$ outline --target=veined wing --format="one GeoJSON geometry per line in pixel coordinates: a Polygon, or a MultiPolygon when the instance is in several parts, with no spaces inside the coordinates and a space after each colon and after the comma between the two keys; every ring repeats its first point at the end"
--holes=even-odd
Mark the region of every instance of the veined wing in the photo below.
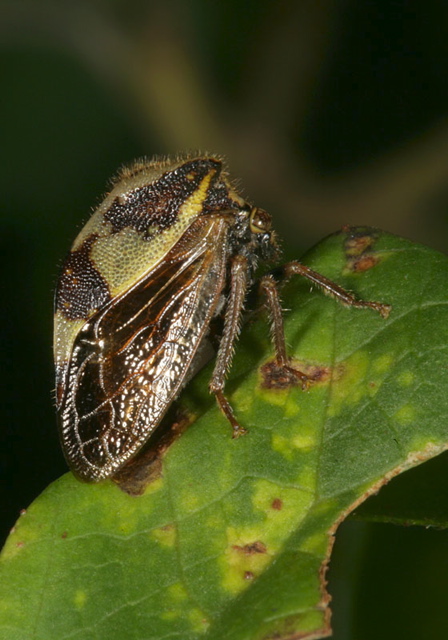
{"type": "Polygon", "coordinates": [[[119,299],[111,302],[91,319],[80,332],[75,343],[67,377],[67,388],[60,409],[61,438],[66,457],[73,471],[87,480],[97,480],[110,476],[128,460],[146,441],[158,424],[186,378],[193,358],[214,314],[225,282],[227,239],[227,222],[217,218],[199,218],[188,230],[159,265],[119,299]]]}

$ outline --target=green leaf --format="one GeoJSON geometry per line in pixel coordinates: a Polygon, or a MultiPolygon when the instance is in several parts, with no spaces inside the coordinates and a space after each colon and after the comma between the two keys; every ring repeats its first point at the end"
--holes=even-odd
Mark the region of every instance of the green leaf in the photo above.
{"type": "Polygon", "coordinates": [[[299,387],[273,388],[266,365],[273,356],[264,314],[243,329],[227,389],[234,411],[249,433],[232,441],[229,426],[206,391],[210,368],[195,378],[181,402],[198,418],[163,456],[161,473],[140,497],[130,497],[111,482],[94,485],[81,484],[70,473],[49,487],[19,520],[4,549],[0,565],[0,638],[11,640],[113,639],[145,640],[162,638],[240,640],[260,640],[264,638],[321,637],[329,634],[329,601],[323,578],[336,528],[351,510],[398,473],[442,452],[448,445],[448,378],[447,257],[388,234],[357,228],[330,237],[314,249],[304,262],[365,299],[390,303],[394,307],[387,321],[372,311],[343,307],[295,277],[283,289],[288,344],[297,364],[315,376],[315,383],[306,393],[299,387]]]}

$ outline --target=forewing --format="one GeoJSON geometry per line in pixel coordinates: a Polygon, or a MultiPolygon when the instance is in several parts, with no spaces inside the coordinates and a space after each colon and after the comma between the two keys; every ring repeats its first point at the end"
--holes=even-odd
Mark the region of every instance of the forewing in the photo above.
{"type": "Polygon", "coordinates": [[[73,471],[84,479],[97,480],[110,476],[134,455],[158,425],[188,374],[192,360],[215,312],[225,282],[227,226],[221,219],[197,220],[163,261],[125,295],[109,304],[87,323],[75,342],[67,378],[67,386],[60,410],[61,437],[66,457],[73,471]]]}

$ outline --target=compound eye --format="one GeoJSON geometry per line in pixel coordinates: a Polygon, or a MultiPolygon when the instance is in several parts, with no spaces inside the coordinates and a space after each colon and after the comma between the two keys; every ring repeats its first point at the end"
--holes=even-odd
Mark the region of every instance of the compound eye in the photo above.
{"type": "Polygon", "coordinates": [[[254,207],[251,211],[249,220],[250,224],[250,231],[253,233],[266,233],[270,231],[271,225],[271,219],[268,213],[261,209],[254,207]]]}

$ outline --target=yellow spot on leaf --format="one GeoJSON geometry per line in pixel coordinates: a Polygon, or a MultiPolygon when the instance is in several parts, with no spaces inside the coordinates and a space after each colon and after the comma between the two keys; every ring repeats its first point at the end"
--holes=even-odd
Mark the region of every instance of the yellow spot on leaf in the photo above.
{"type": "Polygon", "coordinates": [[[297,484],[303,489],[311,492],[315,491],[317,480],[316,468],[316,464],[313,460],[310,464],[304,465],[301,466],[297,477],[297,484]]]}
{"type": "Polygon", "coordinates": [[[291,439],[274,432],[272,435],[272,446],[273,450],[279,453],[283,456],[289,461],[292,461],[294,453],[294,448],[292,445],[291,439]]]}
{"type": "MultiPolygon", "coordinates": [[[[343,408],[352,407],[360,402],[368,392],[370,396],[373,390],[368,384],[367,378],[370,362],[368,352],[362,351],[354,354],[342,364],[342,368],[343,372],[340,378],[335,379],[332,388],[331,402],[328,409],[330,417],[340,414],[343,408]]],[[[386,360],[382,357],[377,359],[377,366],[383,369],[386,365],[386,360]]]]}
{"type": "Polygon", "coordinates": [[[391,354],[385,354],[373,360],[373,371],[376,373],[384,373],[388,371],[392,367],[394,363],[394,356],[391,354]]]}
{"type": "Polygon", "coordinates": [[[297,449],[311,449],[315,447],[317,443],[316,442],[315,435],[311,434],[301,433],[293,438],[292,441],[293,446],[297,449]]]}
{"type": "Polygon", "coordinates": [[[204,614],[201,610],[197,608],[192,608],[188,614],[188,618],[191,624],[193,630],[197,632],[204,632],[209,628],[209,623],[204,614]]]}
{"type": "Polygon", "coordinates": [[[87,598],[87,593],[83,590],[77,590],[74,595],[73,601],[76,608],[79,610],[84,608],[87,598]]]}
{"type": "Polygon", "coordinates": [[[272,550],[269,549],[264,540],[260,540],[259,536],[266,532],[263,527],[251,526],[247,526],[239,528],[233,527],[228,527],[226,531],[227,535],[227,545],[225,553],[219,560],[223,576],[222,585],[225,590],[233,594],[239,593],[248,587],[251,581],[247,579],[247,575],[251,574],[255,577],[261,574],[265,567],[270,563],[272,550]]]}
{"type": "Polygon", "coordinates": [[[188,596],[186,591],[183,585],[179,582],[168,587],[168,595],[171,599],[177,603],[183,602],[187,600],[188,596]]]}
{"type": "Polygon", "coordinates": [[[402,372],[397,376],[397,380],[400,385],[404,387],[406,387],[411,386],[414,382],[415,380],[415,376],[413,372],[409,370],[407,370],[402,372]]]}
{"type": "Polygon", "coordinates": [[[404,425],[409,424],[415,421],[416,413],[415,408],[410,405],[404,405],[394,414],[394,418],[399,424],[404,425]]]}
{"type": "Polygon", "coordinates": [[[301,547],[301,551],[307,552],[316,555],[320,555],[324,556],[328,545],[328,538],[326,532],[322,533],[317,533],[309,537],[302,542],[301,547]]]}
{"type": "Polygon", "coordinates": [[[161,477],[160,477],[155,480],[149,483],[145,488],[145,495],[149,495],[155,493],[163,488],[164,484],[163,478],[161,477]]]}
{"type": "Polygon", "coordinates": [[[185,492],[182,496],[182,509],[184,514],[187,513],[196,511],[200,505],[199,497],[196,493],[190,492],[185,492]]]}
{"type": "Polygon", "coordinates": [[[160,544],[165,547],[173,547],[175,543],[176,539],[176,530],[174,524],[169,524],[165,526],[155,529],[151,532],[151,536],[160,544]]]}
{"type": "Polygon", "coordinates": [[[300,404],[295,393],[288,394],[284,409],[284,413],[285,417],[289,418],[293,418],[299,414],[300,410],[300,404]]]}
{"type": "Polygon", "coordinates": [[[313,500],[313,494],[294,487],[286,487],[264,480],[257,480],[254,485],[253,505],[255,510],[263,512],[265,519],[258,533],[258,537],[263,536],[263,540],[270,549],[276,551],[283,543],[285,539],[305,516],[313,500]],[[279,498],[282,502],[282,510],[272,509],[273,502],[279,498]]]}

